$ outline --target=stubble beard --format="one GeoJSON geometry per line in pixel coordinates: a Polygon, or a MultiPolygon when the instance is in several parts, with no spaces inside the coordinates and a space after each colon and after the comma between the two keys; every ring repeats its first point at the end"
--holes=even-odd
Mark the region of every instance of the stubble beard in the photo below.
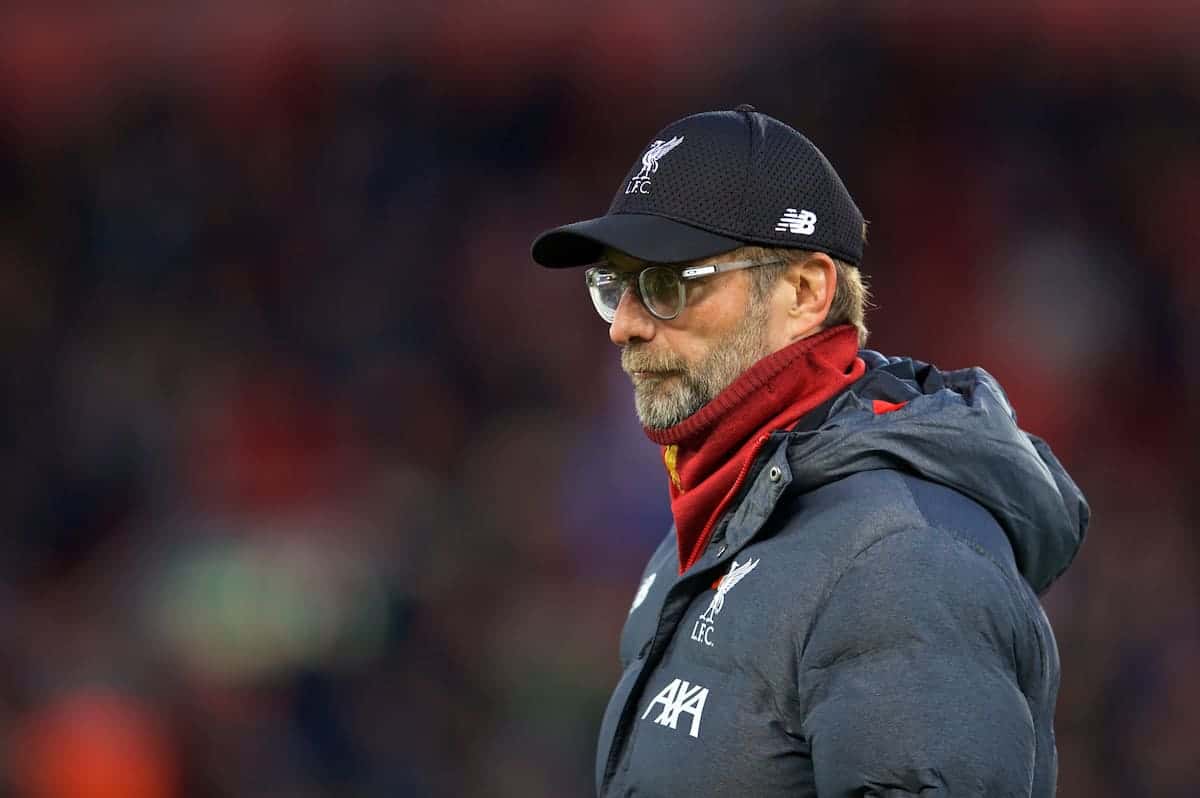
{"type": "Polygon", "coordinates": [[[660,430],[675,426],[690,417],[705,406],[749,368],[766,355],[766,303],[753,303],[746,315],[736,327],[716,342],[708,355],[695,365],[690,365],[679,356],[667,353],[656,354],[643,350],[642,344],[623,347],[621,358],[622,368],[633,378],[635,407],[638,418],[646,428],[660,430]],[[671,372],[638,378],[633,376],[636,371],[671,372]]]}

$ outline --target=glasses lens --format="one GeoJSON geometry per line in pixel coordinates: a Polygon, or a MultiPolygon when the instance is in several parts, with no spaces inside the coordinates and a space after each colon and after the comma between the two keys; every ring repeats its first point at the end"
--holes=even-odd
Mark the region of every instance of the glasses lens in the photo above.
{"type": "Polygon", "coordinates": [[[675,318],[683,308],[683,285],[677,272],[673,268],[656,266],[645,269],[641,272],[639,285],[643,301],[648,309],[659,318],[668,319],[675,318]]]}
{"type": "Polygon", "coordinates": [[[597,268],[591,268],[586,271],[586,280],[593,303],[600,316],[606,321],[610,323],[615,319],[616,311],[625,288],[625,282],[620,274],[607,269],[597,268]]]}

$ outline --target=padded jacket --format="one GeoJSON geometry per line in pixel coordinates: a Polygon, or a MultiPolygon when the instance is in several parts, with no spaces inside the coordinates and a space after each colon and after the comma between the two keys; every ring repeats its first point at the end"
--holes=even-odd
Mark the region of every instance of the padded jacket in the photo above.
{"type": "Polygon", "coordinates": [[[1000,385],[981,368],[942,372],[926,364],[862,351],[868,369],[863,378],[763,446],[739,495],[721,518],[701,560],[680,576],[673,528],[648,562],[620,639],[622,672],[602,721],[596,763],[596,792],[604,797],[855,796],[1053,796],[1057,782],[1053,716],[1060,672],[1055,639],[1037,597],[1066,569],[1082,542],[1090,514],[1082,494],[1043,441],[1020,430],[1000,385]]]}

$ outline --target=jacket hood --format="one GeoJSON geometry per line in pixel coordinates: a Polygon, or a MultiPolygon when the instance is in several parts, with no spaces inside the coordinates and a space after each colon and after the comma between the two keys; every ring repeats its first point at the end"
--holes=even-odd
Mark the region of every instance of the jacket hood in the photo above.
{"type": "Polygon", "coordinates": [[[1042,439],[1019,430],[1013,408],[996,380],[980,367],[943,372],[930,365],[907,358],[890,358],[866,349],[860,353],[869,370],[831,405],[827,419],[815,430],[790,434],[788,456],[794,486],[806,491],[858,472],[884,468],[899,469],[959,491],[988,509],[1007,534],[1020,572],[1037,593],[1041,593],[1067,569],[1084,539],[1090,512],[1082,493],[1042,439]],[[897,411],[876,414],[874,401],[905,405],[897,411]]]}

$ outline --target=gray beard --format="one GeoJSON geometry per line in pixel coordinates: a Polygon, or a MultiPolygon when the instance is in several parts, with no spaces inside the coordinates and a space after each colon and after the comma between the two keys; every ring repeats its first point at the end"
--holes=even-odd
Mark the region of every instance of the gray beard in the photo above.
{"type": "Polygon", "coordinates": [[[741,322],[714,345],[712,351],[699,363],[689,367],[682,359],[672,356],[654,356],[642,351],[636,346],[627,346],[622,351],[622,367],[629,373],[640,370],[677,372],[663,377],[649,377],[635,382],[634,398],[636,412],[641,423],[648,429],[665,429],[681,423],[710,402],[750,367],[768,354],[766,344],[766,304],[754,302],[741,322]]]}

